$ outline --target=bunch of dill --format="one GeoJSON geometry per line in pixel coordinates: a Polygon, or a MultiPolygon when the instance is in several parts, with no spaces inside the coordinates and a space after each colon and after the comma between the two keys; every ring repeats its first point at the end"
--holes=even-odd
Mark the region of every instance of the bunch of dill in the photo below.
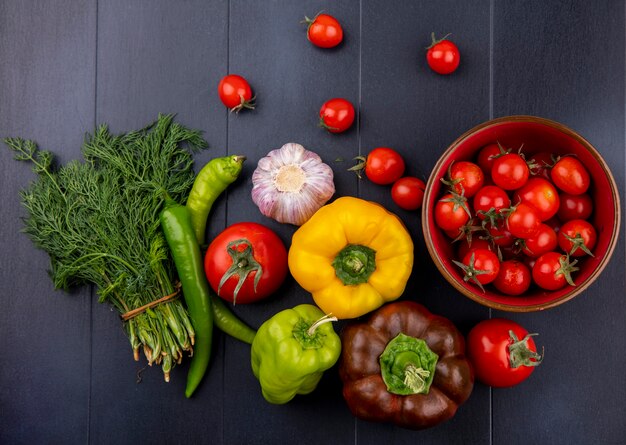
{"type": "MultiPolygon", "coordinates": [[[[157,121],[144,129],[113,136],[106,125],[100,126],[93,135],[87,136],[82,148],[84,162],[75,160],[55,169],[52,152],[38,149],[34,141],[8,137],[5,142],[15,153],[15,159],[32,162],[38,178],[20,193],[22,202],[27,211],[24,230],[36,246],[46,251],[51,259],[50,274],[56,288],[64,289],[85,284],[94,284],[100,301],[112,304],[122,315],[167,295],[176,294],[176,272],[159,224],[159,214],[163,206],[165,192],[183,204],[194,181],[192,152],[207,147],[199,132],[175,123],[172,115],[159,115],[157,121]]],[[[174,298],[150,308],[123,322],[133,350],[135,360],[139,360],[139,352],[142,348],[149,364],[160,364],[167,382],[173,365],[181,362],[184,352],[192,353],[194,332],[189,316],[180,298],[174,298]]]]}

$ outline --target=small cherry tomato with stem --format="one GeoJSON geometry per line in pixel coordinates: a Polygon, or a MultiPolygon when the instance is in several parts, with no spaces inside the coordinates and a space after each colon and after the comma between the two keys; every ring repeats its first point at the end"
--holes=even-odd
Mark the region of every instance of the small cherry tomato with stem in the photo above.
{"type": "Polygon", "coordinates": [[[492,225],[495,224],[495,221],[502,218],[501,210],[509,208],[511,205],[511,201],[506,191],[496,186],[491,185],[487,185],[477,191],[473,198],[473,208],[477,216],[482,220],[486,220],[490,221],[492,225]]]}
{"type": "Polygon", "coordinates": [[[514,237],[525,239],[535,237],[538,231],[541,221],[535,208],[522,202],[502,211],[502,212],[506,214],[506,227],[514,237]]]}
{"type": "Polygon", "coordinates": [[[448,34],[440,39],[435,39],[435,34],[434,31],[431,35],[432,43],[427,49],[427,62],[430,68],[437,73],[445,75],[453,73],[458,67],[460,63],[460,52],[456,44],[446,38],[451,34],[448,34]]]}
{"type": "Polygon", "coordinates": [[[484,285],[493,282],[496,278],[500,269],[500,261],[497,255],[490,249],[471,249],[465,256],[461,262],[452,259],[453,263],[460,267],[464,274],[464,281],[473,283],[478,285],[484,293],[484,285]]]}
{"type": "Polygon", "coordinates": [[[516,244],[521,252],[525,255],[532,258],[537,258],[545,253],[555,250],[558,246],[557,234],[550,226],[544,223],[541,223],[536,235],[529,238],[516,240],[516,244]]]}
{"type": "Polygon", "coordinates": [[[526,203],[535,208],[541,221],[547,220],[554,216],[559,210],[560,200],[558,192],[551,182],[544,178],[540,177],[531,177],[522,187],[516,190],[513,195],[513,201],[526,203]]]}
{"type": "Polygon", "coordinates": [[[360,177],[363,170],[367,178],[372,182],[379,185],[385,185],[392,184],[400,179],[404,173],[405,169],[405,162],[402,156],[394,149],[387,147],[376,147],[366,156],[358,156],[353,159],[360,162],[347,170],[355,172],[360,177]]]}
{"type": "Polygon", "coordinates": [[[534,153],[528,161],[529,166],[531,175],[537,177],[541,177],[548,180],[551,180],[550,171],[552,167],[556,161],[554,156],[552,153],[543,151],[543,152],[534,153]]]}
{"type": "Polygon", "coordinates": [[[348,130],[353,123],[355,118],[355,111],[353,105],[348,100],[341,98],[332,98],[324,103],[321,108],[319,114],[320,120],[319,125],[332,133],[340,133],[348,130]]]}
{"type": "Polygon", "coordinates": [[[550,173],[552,181],[556,187],[563,191],[572,195],[579,195],[586,192],[590,185],[590,177],[588,172],[580,160],[572,156],[567,156],[559,159],[552,168],[550,173]]]}
{"type": "Polygon", "coordinates": [[[467,338],[468,357],[473,365],[478,380],[487,385],[494,387],[511,387],[519,384],[526,380],[543,360],[543,351],[539,355],[534,341],[532,337],[538,334],[531,333],[514,321],[501,318],[492,318],[480,322],[471,329],[467,338]]]}
{"type": "Polygon", "coordinates": [[[585,220],[579,219],[575,219],[567,222],[562,225],[558,234],[558,245],[564,252],[573,257],[578,257],[586,255],[593,256],[592,250],[595,246],[597,241],[597,232],[592,224],[585,220]]]}
{"type": "Polygon", "coordinates": [[[343,30],[341,25],[335,17],[327,14],[318,13],[313,19],[305,16],[303,23],[307,25],[307,39],[316,46],[322,48],[332,48],[340,44],[343,39],[343,30]]]}
{"type": "Polygon", "coordinates": [[[417,210],[422,206],[425,190],[425,185],[424,181],[418,178],[409,176],[405,176],[394,182],[391,191],[392,200],[400,207],[406,210],[417,210]]]}
{"type": "Polygon", "coordinates": [[[441,181],[450,188],[450,190],[458,194],[463,195],[467,198],[474,196],[479,189],[484,185],[484,175],[482,170],[477,164],[467,161],[460,161],[458,162],[453,162],[448,169],[447,179],[442,178],[441,181]]]}
{"type": "Polygon", "coordinates": [[[526,183],[530,175],[530,170],[524,158],[518,153],[506,153],[495,158],[492,166],[491,175],[494,184],[505,190],[514,190],[519,188],[526,183]]]}
{"type": "Polygon", "coordinates": [[[537,259],[533,267],[532,272],[533,281],[542,289],[551,291],[560,289],[567,284],[575,287],[575,283],[570,275],[578,269],[576,260],[570,262],[569,256],[558,252],[553,251],[544,254],[537,259]]]}
{"type": "Polygon", "coordinates": [[[218,92],[221,102],[232,112],[236,112],[237,113],[243,109],[255,109],[254,99],[250,85],[244,77],[234,74],[229,74],[221,79],[218,85],[218,92]]]}
{"type": "Polygon", "coordinates": [[[467,207],[466,200],[463,196],[450,193],[442,196],[437,202],[435,206],[434,216],[436,225],[446,232],[453,231],[457,231],[468,222],[471,216],[469,209],[467,207]]]}
{"type": "Polygon", "coordinates": [[[465,256],[471,251],[477,249],[485,249],[489,250],[494,251],[494,245],[489,241],[485,239],[479,238],[473,238],[469,241],[467,238],[459,241],[459,246],[457,250],[457,257],[461,262],[465,256]]]}
{"type": "Polygon", "coordinates": [[[497,143],[493,143],[485,146],[479,150],[477,158],[477,163],[482,170],[485,175],[491,175],[491,172],[495,158],[501,155],[506,153],[506,151],[501,145],[497,143]]]}

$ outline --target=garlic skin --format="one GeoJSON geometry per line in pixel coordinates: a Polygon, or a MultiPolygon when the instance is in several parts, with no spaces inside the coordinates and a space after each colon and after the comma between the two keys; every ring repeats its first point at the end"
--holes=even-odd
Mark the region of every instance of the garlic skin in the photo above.
{"type": "Polygon", "coordinates": [[[262,214],[282,223],[287,223],[299,226],[305,222],[335,194],[332,169],[315,153],[306,149],[302,145],[295,143],[287,143],[280,148],[272,150],[264,157],[260,159],[252,177],[252,200],[259,208],[262,214]]]}

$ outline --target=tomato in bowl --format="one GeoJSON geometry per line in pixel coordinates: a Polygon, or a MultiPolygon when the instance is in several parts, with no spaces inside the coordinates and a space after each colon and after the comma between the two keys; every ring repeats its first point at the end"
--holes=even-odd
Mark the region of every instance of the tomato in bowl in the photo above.
{"type": "MultiPolygon", "coordinates": [[[[515,312],[527,312],[551,308],[561,304],[582,293],[599,276],[610,260],[618,239],[620,224],[620,201],[618,189],[609,167],[595,147],[575,131],[555,121],[532,116],[509,116],[488,121],[477,126],[463,134],[448,147],[435,165],[427,182],[422,213],[422,227],[426,246],[437,268],[451,285],[464,295],[481,304],[499,310],[515,312]],[[555,247],[572,265],[571,281],[555,290],[549,290],[533,283],[526,292],[519,295],[506,294],[493,286],[480,286],[465,275],[465,271],[458,266],[457,244],[448,226],[444,231],[437,223],[435,208],[444,195],[449,193],[445,178],[452,164],[464,161],[479,163],[479,152],[487,146],[493,151],[494,143],[500,148],[500,155],[522,153],[525,159],[546,159],[546,150],[550,160],[530,167],[534,177],[550,178],[550,171],[559,159],[574,158],[588,173],[587,184],[575,191],[593,202],[593,210],[588,216],[588,221],[595,229],[596,237],[590,254],[583,257],[571,256],[555,247]]],[[[558,231],[563,222],[558,222],[558,216],[564,213],[562,208],[558,214],[554,208],[544,216],[538,217],[525,230],[538,230],[547,225],[558,231]]],[[[520,211],[526,203],[522,203],[515,189],[510,189],[511,207],[507,212],[520,211]]],[[[512,237],[510,243],[503,243],[509,233],[500,233],[497,238],[500,250],[507,255],[515,246],[512,237]]],[[[537,262],[537,258],[524,257],[524,262],[531,271],[537,262]]],[[[571,193],[557,188],[561,197],[571,200],[571,193]]],[[[485,214],[481,214],[481,218],[475,218],[478,224],[484,224],[485,214]]],[[[581,180],[579,175],[572,180],[581,180]]],[[[521,256],[513,256],[521,261],[521,256]]]]}

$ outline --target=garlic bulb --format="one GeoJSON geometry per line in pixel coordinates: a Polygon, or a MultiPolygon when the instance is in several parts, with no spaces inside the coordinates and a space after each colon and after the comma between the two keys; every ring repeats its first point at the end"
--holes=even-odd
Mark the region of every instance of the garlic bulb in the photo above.
{"type": "Polygon", "coordinates": [[[287,143],[280,148],[270,151],[267,156],[259,160],[257,167],[252,176],[252,200],[259,208],[262,214],[283,223],[301,225],[305,222],[332,197],[335,191],[332,169],[315,153],[306,149],[302,145],[295,143],[287,143]]]}

